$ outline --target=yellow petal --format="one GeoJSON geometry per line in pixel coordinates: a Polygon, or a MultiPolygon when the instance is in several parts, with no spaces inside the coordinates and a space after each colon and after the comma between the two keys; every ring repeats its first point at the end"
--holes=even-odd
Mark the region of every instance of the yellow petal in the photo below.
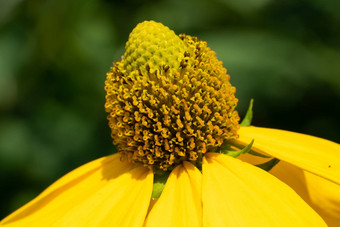
{"type": "Polygon", "coordinates": [[[203,224],[206,226],[302,226],[326,226],[322,219],[318,215],[315,211],[310,208],[292,189],[268,173],[259,168],[226,155],[214,153],[208,153],[203,160],[203,182],[202,186],[203,206],[203,224]]]}
{"type": "Polygon", "coordinates": [[[178,227],[187,226],[201,226],[202,220],[201,183],[201,173],[195,166],[188,162],[184,162],[184,164],[176,167],[171,173],[167,181],[163,191],[160,197],[148,215],[146,222],[146,226],[159,227],[174,226],[178,227]]]}
{"type": "Polygon", "coordinates": [[[256,127],[242,127],[239,131],[240,138],[238,140],[243,143],[246,144],[250,143],[253,138],[255,140],[253,146],[253,147],[279,159],[287,162],[314,174],[325,178],[335,183],[340,184],[340,145],[330,141],[307,135],[281,130],[256,127]]]}
{"type": "Polygon", "coordinates": [[[282,161],[269,172],[287,184],[299,194],[324,220],[330,227],[334,226],[335,227],[339,226],[340,222],[340,185],[334,183],[323,178],[303,170],[286,162],[282,161]]]}
{"type": "Polygon", "coordinates": [[[153,179],[153,173],[147,168],[140,165],[132,164],[125,162],[121,162],[119,154],[116,154],[93,161],[80,167],[63,177],[48,188],[36,198],[4,219],[0,224],[4,226],[142,226],[146,215],[152,191],[153,179]]]}

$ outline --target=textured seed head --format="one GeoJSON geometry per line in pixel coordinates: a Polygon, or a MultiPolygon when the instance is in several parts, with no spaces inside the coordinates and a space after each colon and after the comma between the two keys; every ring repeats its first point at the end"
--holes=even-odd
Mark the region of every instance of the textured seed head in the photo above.
{"type": "Polygon", "coordinates": [[[155,169],[169,170],[186,160],[199,165],[205,152],[213,151],[226,140],[237,138],[239,116],[235,109],[238,101],[235,97],[235,88],[231,86],[228,74],[216,57],[215,52],[210,49],[204,41],[200,41],[194,37],[183,35],[178,36],[172,31],[161,24],[151,21],[139,24],[132,32],[126,45],[126,51],[122,60],[115,62],[108,75],[105,83],[106,97],[105,109],[108,113],[109,126],[112,130],[113,143],[117,145],[122,158],[134,162],[138,162],[155,169]]]}

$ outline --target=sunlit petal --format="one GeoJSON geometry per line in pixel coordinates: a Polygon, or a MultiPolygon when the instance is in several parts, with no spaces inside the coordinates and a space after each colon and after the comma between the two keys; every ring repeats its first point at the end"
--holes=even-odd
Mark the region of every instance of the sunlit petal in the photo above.
{"type": "Polygon", "coordinates": [[[323,139],[307,135],[281,130],[256,127],[242,127],[239,131],[240,136],[239,141],[245,144],[249,143],[253,138],[255,141],[253,147],[279,159],[285,161],[317,175],[321,176],[340,185],[340,145],[336,143],[323,139]]]}
{"type": "Polygon", "coordinates": [[[339,226],[340,220],[340,185],[334,183],[323,178],[303,170],[286,162],[282,161],[269,172],[277,177],[282,181],[289,185],[293,189],[324,219],[328,226],[332,226],[336,227],[339,226]]]}
{"type": "Polygon", "coordinates": [[[201,226],[202,220],[201,184],[201,174],[199,170],[189,162],[184,162],[184,164],[177,167],[172,171],[167,181],[164,189],[160,197],[148,215],[146,222],[146,226],[156,226],[154,227],[163,226],[179,226],[177,227],[186,226],[201,226]]]}
{"type": "Polygon", "coordinates": [[[47,189],[40,195],[32,201],[3,220],[1,224],[5,226],[111,226],[142,226],[146,215],[152,191],[153,175],[149,169],[140,165],[136,165],[125,162],[121,162],[118,154],[96,160],[82,166],[63,177],[47,189]]]}
{"type": "Polygon", "coordinates": [[[292,189],[271,175],[259,168],[231,157],[222,154],[212,153],[208,153],[203,160],[203,222],[205,226],[305,226],[325,226],[325,224],[315,211],[310,208],[292,189]]]}

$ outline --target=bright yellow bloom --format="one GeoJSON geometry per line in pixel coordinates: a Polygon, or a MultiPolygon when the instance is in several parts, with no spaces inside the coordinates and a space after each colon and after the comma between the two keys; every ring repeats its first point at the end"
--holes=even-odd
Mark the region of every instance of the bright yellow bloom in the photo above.
{"type": "Polygon", "coordinates": [[[139,24],[131,34],[122,60],[115,63],[107,76],[106,87],[107,94],[105,107],[114,142],[118,147],[119,153],[90,162],[69,173],[50,186],[36,198],[1,221],[0,225],[7,226],[328,226],[338,226],[340,222],[340,145],[323,139],[286,131],[254,127],[239,127],[239,118],[235,108],[238,100],[234,97],[235,89],[229,84],[229,75],[206,44],[196,38],[184,35],[176,36],[174,32],[161,24],[151,21],[139,24]],[[274,157],[282,161],[268,172],[254,165],[265,163],[274,157]],[[164,188],[158,198],[154,194],[160,176],[167,178],[164,188]],[[254,138],[252,152],[244,154],[237,151],[251,143],[254,138]],[[231,147],[236,148],[230,153],[223,150],[231,147]]]}

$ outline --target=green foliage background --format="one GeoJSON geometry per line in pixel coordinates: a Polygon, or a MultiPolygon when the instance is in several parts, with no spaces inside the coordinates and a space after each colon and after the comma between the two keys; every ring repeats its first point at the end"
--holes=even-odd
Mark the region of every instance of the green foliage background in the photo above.
{"type": "Polygon", "coordinates": [[[114,152],[103,106],[105,93],[103,88],[106,74],[112,63],[122,56],[129,33],[137,23],[151,19],[167,25],[177,33],[186,33],[207,41],[231,75],[231,83],[237,87],[240,116],[244,115],[250,99],[254,97],[254,125],[277,128],[306,133],[340,142],[339,124],[340,108],[340,17],[340,1],[332,0],[187,0],[129,1],[61,0],[0,0],[0,186],[0,219],[34,197],[51,183],[64,174],[82,164],[94,159],[114,152]]]}

